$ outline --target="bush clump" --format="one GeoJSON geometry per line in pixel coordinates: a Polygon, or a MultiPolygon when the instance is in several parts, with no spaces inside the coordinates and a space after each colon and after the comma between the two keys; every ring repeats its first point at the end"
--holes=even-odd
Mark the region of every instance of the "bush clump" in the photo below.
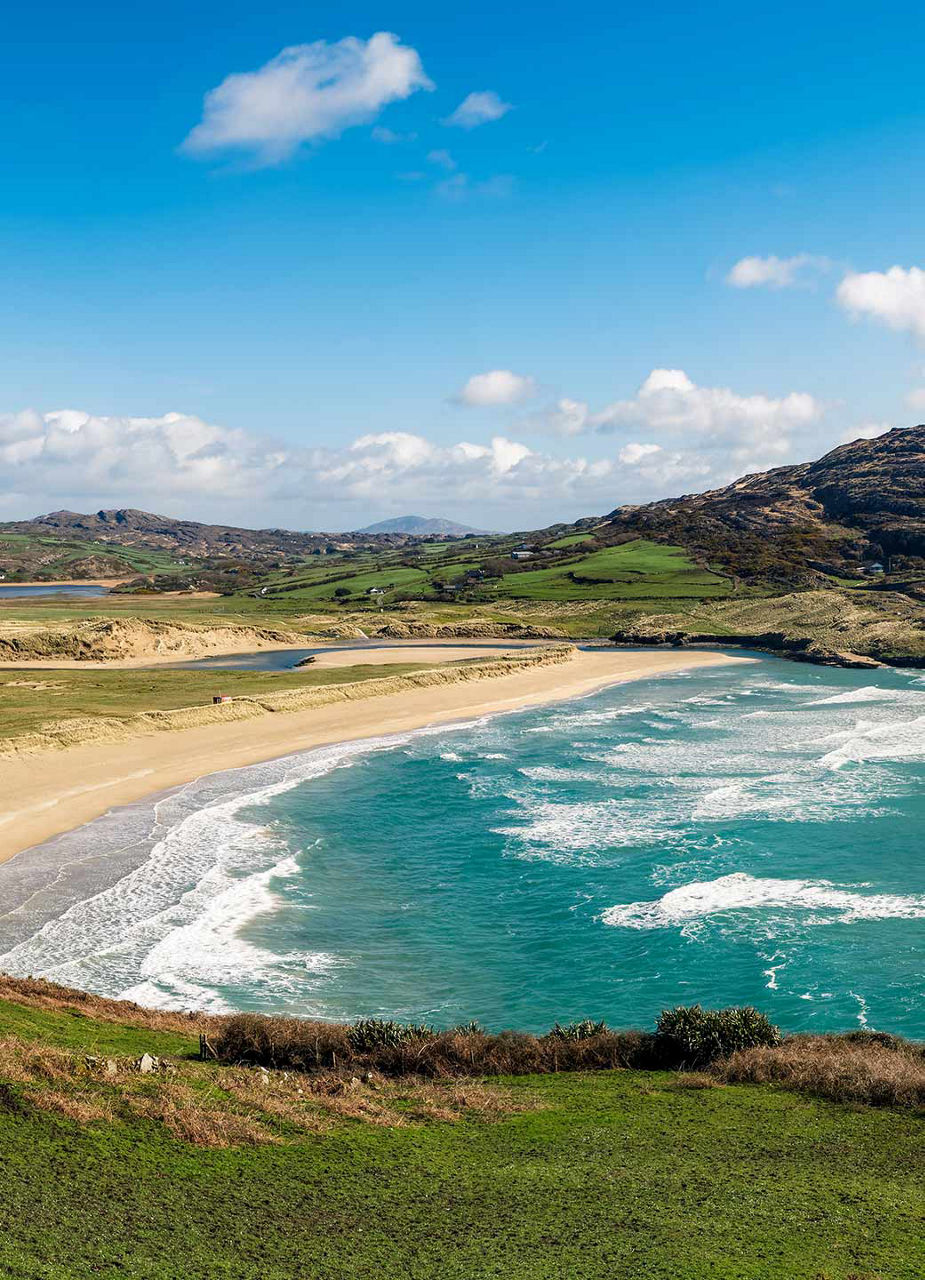
{"type": "Polygon", "coordinates": [[[347,1027],[347,1035],[352,1049],[359,1054],[383,1047],[394,1047],[415,1041],[426,1040],[434,1035],[433,1029],[425,1024],[407,1024],[392,1020],[370,1019],[361,1019],[347,1027]]]}
{"type": "Polygon", "coordinates": [[[654,1050],[655,1038],[651,1033],[610,1031],[603,1023],[576,1024],[577,1030],[562,1027],[543,1036],[507,1031],[494,1035],[473,1024],[441,1032],[424,1025],[368,1020],[348,1025],[244,1014],[230,1017],[210,1045],[219,1061],[315,1072],[326,1071],[373,1072],[389,1077],[416,1076],[435,1079],[458,1076],[490,1076],[633,1067],[650,1068],[658,1065],[654,1050]]]}
{"type": "Polygon", "coordinates": [[[603,1035],[609,1031],[605,1021],[594,1021],[590,1019],[584,1019],[564,1025],[556,1022],[549,1033],[549,1037],[569,1041],[577,1041],[603,1035]]]}
{"type": "Polygon", "coordinates": [[[664,1010],[658,1020],[655,1039],[659,1065],[666,1067],[704,1067],[728,1057],[738,1051],[758,1047],[771,1047],[780,1043],[781,1033],[764,1014],[750,1006],[734,1007],[718,1010],[708,1010],[699,1005],[664,1010]]]}

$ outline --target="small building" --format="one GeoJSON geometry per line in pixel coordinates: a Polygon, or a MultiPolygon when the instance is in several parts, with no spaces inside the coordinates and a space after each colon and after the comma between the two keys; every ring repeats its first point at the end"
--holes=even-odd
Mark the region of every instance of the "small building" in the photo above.
{"type": "Polygon", "coordinates": [[[511,559],[519,561],[528,559],[533,557],[534,552],[527,550],[516,550],[511,552],[511,559]]]}
{"type": "Polygon", "coordinates": [[[232,695],[218,694],[220,695],[213,695],[213,704],[220,704],[229,703],[233,701],[232,695]]]}
{"type": "Polygon", "coordinates": [[[386,594],[385,589],[381,587],[376,586],[369,588],[368,593],[369,597],[378,597],[386,594]]]}

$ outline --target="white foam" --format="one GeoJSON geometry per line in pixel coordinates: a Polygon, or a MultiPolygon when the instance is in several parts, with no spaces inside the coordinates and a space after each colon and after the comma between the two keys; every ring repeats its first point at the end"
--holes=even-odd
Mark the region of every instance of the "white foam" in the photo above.
{"type": "MultiPolygon", "coordinates": [[[[209,975],[222,984],[221,974],[256,977],[267,960],[233,941],[244,924],[269,909],[268,883],[293,871],[294,863],[282,859],[273,832],[243,816],[246,810],[266,804],[271,798],[352,761],[359,753],[400,744],[401,738],[384,738],[315,751],[239,773],[249,790],[191,810],[151,848],[145,861],[106,889],[76,903],[23,942],[0,956],[0,970],[17,975],[39,974],[61,982],[114,996],[147,984],[165,1000],[171,999],[170,974],[176,973],[177,989],[198,992],[197,1007],[215,1007],[217,999],[209,975]],[[200,934],[212,937],[208,946],[194,943],[200,934]],[[208,955],[215,949],[217,958],[211,970],[208,955]],[[178,948],[187,955],[183,963],[178,962],[178,948]],[[254,781],[270,778],[263,787],[254,781]]],[[[329,958],[305,955],[294,961],[306,971],[325,966],[329,958]]],[[[193,805],[201,793],[195,783],[185,790],[193,805]]],[[[173,795],[160,806],[177,807],[178,795],[173,795]]]]}
{"type": "Polygon", "coordinates": [[[614,906],[604,911],[599,919],[607,925],[644,930],[675,927],[722,913],[774,909],[789,909],[822,914],[803,923],[823,923],[894,918],[911,919],[925,918],[925,895],[864,894],[820,880],[758,878],[738,871],[708,882],[696,882],[671,890],[659,899],[614,906]]]}
{"type": "Polygon", "coordinates": [[[808,701],[805,706],[827,706],[850,705],[860,703],[900,704],[904,705],[921,706],[925,700],[925,694],[909,689],[895,689],[873,686],[865,686],[858,689],[851,689],[823,698],[808,701]]]}
{"type": "Polygon", "coordinates": [[[859,721],[853,730],[844,734],[840,744],[821,758],[820,765],[834,770],[841,769],[845,764],[908,759],[925,759],[925,716],[920,716],[915,719],[882,723],[859,721]]]}

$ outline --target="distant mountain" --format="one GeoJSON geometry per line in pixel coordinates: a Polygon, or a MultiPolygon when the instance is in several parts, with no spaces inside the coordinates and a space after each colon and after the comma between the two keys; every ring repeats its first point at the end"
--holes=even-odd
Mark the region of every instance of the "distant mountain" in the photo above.
{"type": "MultiPolygon", "coordinates": [[[[90,514],[61,510],[27,520],[0,524],[0,530],[36,537],[53,537],[89,541],[117,546],[162,550],[194,556],[257,557],[300,555],[334,547],[350,549],[360,544],[356,534],[333,534],[300,532],[277,529],[256,530],[232,526],[208,524],[128,508],[103,510],[90,514]]],[[[366,545],[371,540],[380,545],[375,535],[366,535],[366,545]]],[[[383,537],[381,546],[388,547],[388,539],[383,537]]]]}
{"type": "Polygon", "coordinates": [[[429,518],[413,515],[406,515],[378,522],[357,531],[363,534],[403,534],[417,536],[435,535],[440,536],[461,536],[485,533],[486,531],[441,518],[429,518]]]}

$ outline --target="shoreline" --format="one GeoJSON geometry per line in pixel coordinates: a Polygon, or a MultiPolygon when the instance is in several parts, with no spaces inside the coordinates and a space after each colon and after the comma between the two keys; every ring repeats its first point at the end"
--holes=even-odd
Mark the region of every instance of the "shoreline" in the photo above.
{"type": "Polygon", "coordinates": [[[670,652],[630,653],[616,649],[577,652],[568,662],[494,676],[478,683],[461,682],[388,694],[242,721],[203,725],[111,743],[88,743],[53,752],[5,760],[0,778],[0,863],[109,812],[211,774],[260,763],[325,746],[357,741],[582,697],[612,685],[707,666],[749,663],[756,659],[718,652],[670,652]]]}

